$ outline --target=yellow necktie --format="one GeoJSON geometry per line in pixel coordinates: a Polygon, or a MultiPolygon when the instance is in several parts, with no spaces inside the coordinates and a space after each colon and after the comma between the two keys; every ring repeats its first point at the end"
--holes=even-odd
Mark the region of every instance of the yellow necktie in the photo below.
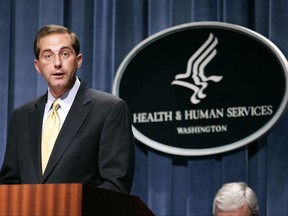
{"type": "Polygon", "coordinates": [[[52,110],[47,118],[42,131],[42,146],[41,150],[42,162],[42,175],[44,172],[46,167],[55,142],[59,132],[60,128],[60,119],[58,114],[57,111],[60,106],[57,101],[58,100],[55,100],[52,105],[52,110]]]}

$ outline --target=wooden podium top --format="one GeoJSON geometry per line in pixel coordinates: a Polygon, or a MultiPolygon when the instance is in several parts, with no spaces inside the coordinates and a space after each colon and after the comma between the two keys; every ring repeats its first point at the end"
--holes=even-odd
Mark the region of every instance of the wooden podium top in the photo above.
{"type": "Polygon", "coordinates": [[[140,215],[150,216],[154,215],[137,196],[130,195],[98,188],[94,186],[82,184],[25,184],[21,185],[0,185],[0,216],[14,215],[17,216],[24,215],[28,216],[45,215],[58,216],[103,215],[140,215]]]}

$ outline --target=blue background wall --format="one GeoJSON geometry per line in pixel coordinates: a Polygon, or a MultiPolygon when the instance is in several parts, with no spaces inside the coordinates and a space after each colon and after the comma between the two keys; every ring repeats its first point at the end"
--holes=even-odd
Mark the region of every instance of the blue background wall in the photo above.
{"type": "MultiPolygon", "coordinates": [[[[166,28],[185,23],[199,21],[222,21],[244,26],[264,35],[277,45],[287,58],[288,52],[288,0],[93,0],[80,1],[76,0],[0,0],[0,7],[0,153],[0,165],[3,160],[9,116],[13,109],[33,97],[44,93],[47,87],[43,79],[37,73],[33,65],[33,41],[38,29],[46,24],[61,24],[66,26],[77,33],[81,41],[84,60],[82,67],[78,74],[87,83],[94,88],[111,92],[114,77],[120,63],[132,48],[149,36],[166,28]]],[[[195,157],[186,157],[169,155],[149,148],[137,141],[136,148],[136,170],[132,193],[140,197],[153,211],[157,215],[211,215],[213,198],[216,192],[223,183],[233,181],[245,181],[255,190],[259,199],[261,215],[288,215],[288,172],[287,168],[288,160],[288,118],[286,114],[272,131],[265,137],[240,149],[218,155],[195,157]]]]}

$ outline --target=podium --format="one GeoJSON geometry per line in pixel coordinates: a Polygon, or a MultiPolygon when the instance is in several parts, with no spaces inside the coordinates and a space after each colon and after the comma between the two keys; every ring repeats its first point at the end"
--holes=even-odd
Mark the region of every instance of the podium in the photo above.
{"type": "Polygon", "coordinates": [[[152,216],[154,215],[137,196],[107,190],[84,184],[78,184],[33,184],[11,185],[0,185],[0,216],[6,216],[10,215],[19,216],[44,216],[83,216],[90,215],[95,216],[99,215],[104,216],[109,215],[142,216],[152,216]]]}

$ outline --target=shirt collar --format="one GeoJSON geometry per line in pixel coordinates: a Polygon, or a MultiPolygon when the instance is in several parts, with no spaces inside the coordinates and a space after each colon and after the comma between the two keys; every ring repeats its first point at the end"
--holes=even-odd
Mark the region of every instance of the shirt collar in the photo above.
{"type": "MultiPolygon", "coordinates": [[[[76,80],[72,88],[65,93],[64,95],[59,98],[58,97],[58,102],[60,106],[60,107],[64,112],[68,113],[69,110],[76,96],[76,95],[81,83],[77,76],[76,79],[76,80]]],[[[55,99],[50,92],[48,88],[47,103],[46,105],[51,108],[51,106],[53,102],[55,99]]]]}

